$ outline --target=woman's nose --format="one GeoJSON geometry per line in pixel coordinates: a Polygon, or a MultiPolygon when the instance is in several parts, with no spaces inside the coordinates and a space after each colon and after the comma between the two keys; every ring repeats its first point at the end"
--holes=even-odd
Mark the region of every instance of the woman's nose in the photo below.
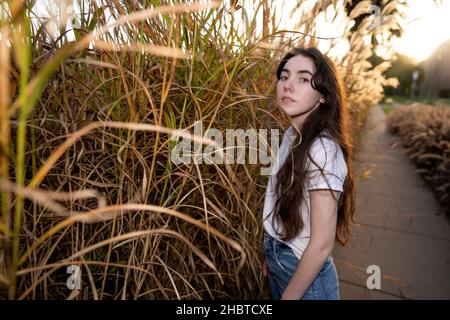
{"type": "Polygon", "coordinates": [[[291,91],[292,93],[293,88],[292,81],[289,79],[288,79],[284,81],[283,85],[283,89],[286,91],[291,91]]]}

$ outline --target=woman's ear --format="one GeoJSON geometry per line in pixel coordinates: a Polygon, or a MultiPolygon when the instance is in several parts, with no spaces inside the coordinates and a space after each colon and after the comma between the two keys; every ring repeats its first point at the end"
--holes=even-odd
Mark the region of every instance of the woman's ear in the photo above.
{"type": "Polygon", "coordinates": [[[319,102],[323,104],[325,101],[324,97],[322,96],[319,101],[321,101],[319,102]]]}

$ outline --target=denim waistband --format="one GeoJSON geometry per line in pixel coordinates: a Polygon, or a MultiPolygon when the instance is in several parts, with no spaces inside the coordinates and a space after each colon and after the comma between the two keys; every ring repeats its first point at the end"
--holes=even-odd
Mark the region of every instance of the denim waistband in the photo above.
{"type": "MultiPolygon", "coordinates": [[[[278,252],[281,250],[293,250],[290,246],[283,242],[275,238],[266,232],[264,232],[263,236],[263,240],[264,244],[268,243],[267,244],[274,252],[278,252]]],[[[330,255],[327,259],[326,261],[332,261],[334,260],[332,256],[330,255]]]]}

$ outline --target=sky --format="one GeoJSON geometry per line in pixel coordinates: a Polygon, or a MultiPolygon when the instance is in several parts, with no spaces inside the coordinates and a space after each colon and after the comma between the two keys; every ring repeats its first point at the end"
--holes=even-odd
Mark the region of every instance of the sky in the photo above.
{"type": "MultiPolygon", "coordinates": [[[[442,0],[438,1],[428,0],[407,0],[407,6],[402,10],[405,15],[405,20],[403,26],[404,32],[400,38],[393,40],[393,49],[397,52],[413,58],[416,62],[420,62],[427,58],[441,43],[450,38],[450,0],[442,0]]],[[[316,21],[320,26],[320,36],[325,37],[336,37],[342,34],[345,17],[341,15],[333,22],[328,22],[332,19],[325,19],[326,14],[318,15],[316,21]]],[[[339,54],[343,54],[348,49],[348,45],[344,41],[337,49],[339,54]]],[[[279,12],[285,12],[285,16],[281,17],[288,26],[292,24],[288,17],[287,10],[279,10],[279,12]]],[[[316,1],[314,0],[304,0],[307,7],[311,2],[311,8],[316,1]]],[[[318,46],[322,45],[322,49],[327,48],[323,41],[318,46]]],[[[287,2],[292,4],[295,1],[286,1],[287,2]]],[[[379,53],[383,54],[382,47],[379,53]]],[[[286,2],[281,0],[276,3],[286,2]]],[[[331,11],[327,15],[332,16],[331,11]]]]}
{"type": "MultiPolygon", "coordinates": [[[[393,39],[393,48],[398,52],[409,56],[418,62],[424,61],[441,43],[450,38],[450,0],[407,0],[408,7],[404,8],[404,12],[406,16],[406,20],[403,26],[404,32],[400,39],[393,39]]],[[[339,37],[343,32],[345,23],[347,19],[342,12],[333,22],[330,22],[334,13],[330,7],[328,12],[323,12],[316,17],[316,22],[319,27],[317,36],[326,37],[339,37]]],[[[294,6],[296,1],[290,0],[276,0],[275,3],[278,14],[278,19],[280,27],[287,29],[292,29],[296,21],[301,18],[301,14],[297,13],[294,17],[289,17],[290,9],[294,6]]],[[[65,0],[38,0],[35,9],[41,15],[46,15],[46,4],[51,3],[50,8],[55,8],[55,3],[61,3],[67,2],[77,3],[77,1],[65,0]]],[[[329,54],[334,55],[343,55],[348,49],[348,43],[345,41],[340,41],[334,51],[329,54]]],[[[313,7],[317,0],[303,0],[302,10],[308,10],[313,7]]],[[[249,0],[242,0],[238,2],[243,4],[244,7],[249,8],[256,2],[249,0]]],[[[329,41],[325,40],[318,43],[319,48],[323,50],[327,49],[329,41]]],[[[262,9],[257,20],[262,21],[262,9]]],[[[239,10],[234,16],[239,20],[239,10]]],[[[56,31],[56,25],[48,25],[56,31]]],[[[378,53],[384,55],[383,47],[378,53]]],[[[260,25],[257,29],[261,29],[260,25]]]]}
{"type": "Polygon", "coordinates": [[[435,2],[431,0],[419,0],[413,1],[408,1],[409,8],[406,9],[407,21],[404,33],[400,39],[393,41],[393,46],[397,51],[414,58],[418,63],[426,58],[442,43],[446,40],[450,39],[450,0],[443,0],[441,6],[437,6],[435,2]]]}

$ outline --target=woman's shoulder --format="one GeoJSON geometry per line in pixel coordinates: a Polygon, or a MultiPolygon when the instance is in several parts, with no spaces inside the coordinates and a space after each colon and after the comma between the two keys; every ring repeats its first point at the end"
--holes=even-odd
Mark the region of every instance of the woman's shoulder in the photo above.
{"type": "Polygon", "coordinates": [[[331,189],[343,192],[343,183],[348,172],[347,164],[340,145],[330,136],[325,135],[323,136],[318,136],[314,141],[312,145],[311,158],[307,160],[307,172],[310,173],[309,179],[307,185],[308,190],[327,188],[331,185],[331,189]]]}
{"type": "Polygon", "coordinates": [[[315,162],[318,162],[323,164],[328,163],[334,163],[339,166],[345,166],[345,161],[342,149],[338,143],[329,134],[325,132],[325,133],[315,138],[311,146],[310,153],[315,162]]]}
{"type": "Polygon", "coordinates": [[[314,151],[320,151],[327,152],[327,153],[331,151],[336,152],[342,151],[340,146],[335,140],[329,133],[328,131],[324,131],[314,139],[311,148],[314,151]]]}

